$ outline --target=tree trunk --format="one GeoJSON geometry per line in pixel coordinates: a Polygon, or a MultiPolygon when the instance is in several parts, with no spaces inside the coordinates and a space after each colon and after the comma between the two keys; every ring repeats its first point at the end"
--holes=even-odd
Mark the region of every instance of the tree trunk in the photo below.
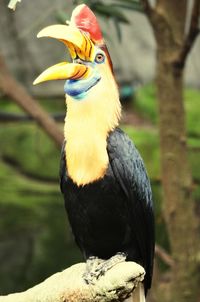
{"type": "Polygon", "coordinates": [[[157,81],[157,91],[159,103],[160,119],[160,138],[161,160],[161,165],[164,201],[164,212],[170,240],[172,254],[175,264],[172,270],[173,281],[170,302],[172,298],[175,302],[184,301],[197,301],[197,296],[198,282],[195,272],[197,268],[196,258],[198,249],[195,243],[197,240],[197,227],[194,209],[194,203],[192,199],[192,184],[188,161],[183,102],[183,92],[182,88],[183,80],[182,71],[177,71],[172,64],[168,64],[162,59],[162,54],[158,54],[157,81]]]}
{"type": "Polygon", "coordinates": [[[164,214],[168,231],[172,256],[175,263],[172,268],[172,278],[169,295],[166,301],[186,302],[187,301],[196,302],[198,297],[199,283],[197,271],[198,267],[197,263],[198,245],[198,236],[197,231],[198,223],[194,208],[194,202],[192,198],[192,180],[188,160],[188,155],[186,133],[184,104],[183,99],[183,72],[184,64],[177,64],[184,41],[185,20],[187,8],[186,1],[163,0],[159,0],[156,9],[157,14],[153,22],[154,31],[157,42],[157,74],[156,79],[160,118],[160,138],[161,160],[161,169],[163,188],[163,194],[164,214]]]}

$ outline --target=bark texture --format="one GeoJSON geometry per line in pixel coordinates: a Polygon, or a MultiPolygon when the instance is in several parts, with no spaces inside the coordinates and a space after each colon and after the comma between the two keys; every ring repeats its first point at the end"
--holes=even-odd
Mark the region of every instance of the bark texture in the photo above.
{"type": "Polygon", "coordinates": [[[156,81],[160,123],[161,175],[162,173],[164,213],[171,246],[171,251],[174,264],[171,268],[172,274],[170,289],[163,301],[173,301],[180,302],[197,301],[199,288],[198,271],[198,261],[197,257],[199,249],[198,221],[195,214],[194,203],[192,196],[192,179],[188,159],[184,104],[183,95],[183,74],[186,57],[190,50],[197,34],[195,19],[199,14],[199,0],[194,1],[194,7],[188,34],[185,34],[185,30],[187,7],[187,1],[162,0],[158,0],[155,9],[151,8],[148,1],[142,1],[147,14],[152,25],[157,45],[157,64],[156,81]]]}

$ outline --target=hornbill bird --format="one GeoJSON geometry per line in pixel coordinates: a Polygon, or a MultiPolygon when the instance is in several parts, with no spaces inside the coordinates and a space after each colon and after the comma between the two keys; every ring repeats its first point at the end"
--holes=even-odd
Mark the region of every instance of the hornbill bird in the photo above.
{"type": "MultiPolygon", "coordinates": [[[[72,13],[71,21],[66,25],[53,25],[45,28],[39,32],[38,37],[50,37],[62,41],[68,48],[72,59],[72,63],[64,62],[55,65],[47,69],[35,80],[34,84],[49,80],[66,79],[64,90],[66,94],[67,113],[65,121],[64,132],[65,139],[61,154],[60,183],[70,224],[76,241],[92,271],[96,258],[107,259],[119,259],[124,253],[127,261],[134,261],[142,265],[146,272],[144,283],[145,295],[151,286],[154,251],[154,222],[151,187],[141,156],[132,142],[124,132],[118,128],[121,111],[118,89],[113,73],[112,62],[104,41],[97,19],[87,5],[83,4],[76,7],[72,13]]],[[[107,260],[107,265],[109,268],[109,260],[107,260]]],[[[98,271],[93,269],[93,273],[98,271]]]]}

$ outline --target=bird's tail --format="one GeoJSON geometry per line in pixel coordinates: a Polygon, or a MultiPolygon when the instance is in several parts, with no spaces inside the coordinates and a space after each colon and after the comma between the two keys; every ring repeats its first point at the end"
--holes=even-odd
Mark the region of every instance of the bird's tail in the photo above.
{"type": "Polygon", "coordinates": [[[145,296],[143,283],[139,283],[138,287],[135,289],[129,298],[124,301],[126,302],[144,302],[146,301],[145,296]]]}

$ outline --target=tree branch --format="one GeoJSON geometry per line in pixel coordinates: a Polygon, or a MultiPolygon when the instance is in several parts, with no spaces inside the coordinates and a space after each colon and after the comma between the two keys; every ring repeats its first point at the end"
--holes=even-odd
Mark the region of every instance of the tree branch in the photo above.
{"type": "Polygon", "coordinates": [[[140,0],[143,7],[145,13],[149,20],[152,25],[153,25],[153,20],[155,13],[155,11],[150,4],[149,0],[140,0]]]}
{"type": "Polygon", "coordinates": [[[158,12],[155,5],[155,7],[152,7],[149,0],[140,0],[144,10],[144,12],[146,15],[151,25],[155,35],[155,30],[160,19],[161,21],[163,18],[158,12]]]}
{"type": "Polygon", "coordinates": [[[133,262],[121,262],[116,265],[106,272],[106,274],[98,279],[94,285],[87,285],[82,276],[86,269],[86,263],[80,263],[72,266],[62,272],[54,274],[43,282],[24,292],[11,294],[6,296],[0,296],[0,302],[76,302],[97,302],[122,301],[129,296],[134,289],[142,282],[145,273],[143,268],[139,265],[133,262]]]}
{"type": "Polygon", "coordinates": [[[145,13],[149,16],[150,15],[152,10],[151,5],[150,6],[149,0],[141,0],[142,5],[145,13]]]}
{"type": "Polygon", "coordinates": [[[165,263],[169,266],[172,267],[174,266],[174,261],[170,255],[160,246],[157,243],[155,246],[155,254],[165,263]]]}
{"type": "Polygon", "coordinates": [[[189,29],[188,33],[185,39],[181,50],[177,60],[176,59],[175,65],[179,67],[179,68],[183,68],[185,64],[186,60],[187,57],[190,51],[193,46],[196,39],[200,31],[198,24],[199,24],[200,10],[200,1],[198,0],[194,0],[194,2],[192,12],[189,29]]]}
{"type": "Polygon", "coordinates": [[[45,131],[55,142],[59,146],[61,146],[63,139],[63,133],[52,118],[51,118],[47,112],[45,112],[35,99],[30,96],[23,86],[16,81],[12,76],[9,71],[6,65],[2,56],[0,54],[0,89],[16,103],[25,111],[35,119],[38,123],[45,131]]]}
{"type": "MultiPolygon", "coordinates": [[[[34,120],[33,116],[23,114],[19,114],[10,112],[1,112],[0,110],[0,123],[13,122],[20,122],[24,121],[26,122],[30,122],[34,121],[34,120]]],[[[65,117],[65,114],[62,112],[59,112],[55,113],[48,115],[56,121],[59,122],[63,122],[65,117]]]]}

